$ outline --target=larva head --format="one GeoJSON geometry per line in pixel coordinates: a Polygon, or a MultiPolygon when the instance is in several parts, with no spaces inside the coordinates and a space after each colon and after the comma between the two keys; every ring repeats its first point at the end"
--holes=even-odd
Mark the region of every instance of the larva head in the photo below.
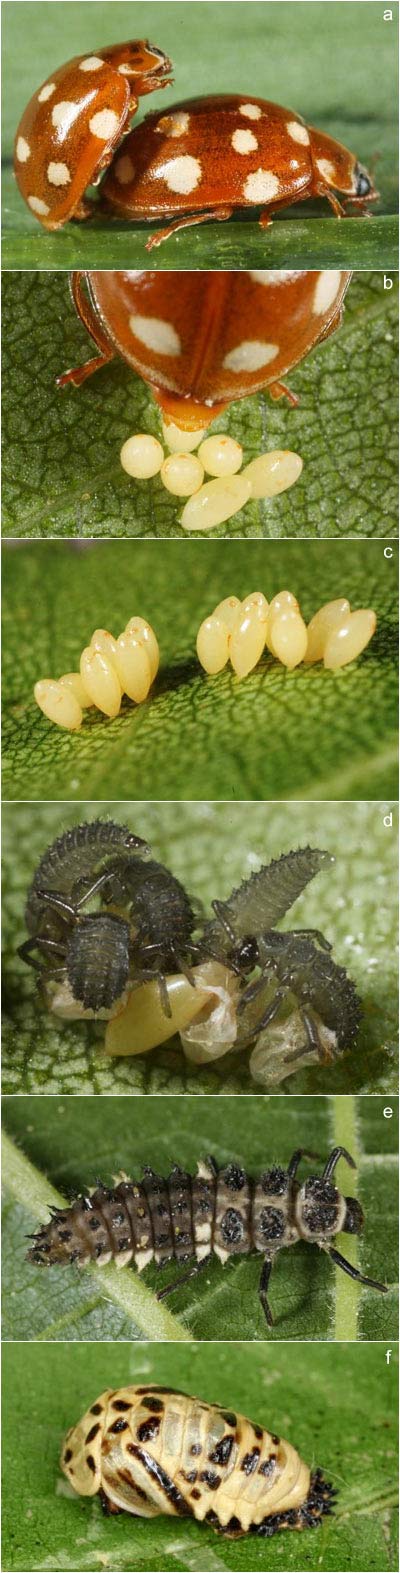
{"type": "Polygon", "coordinates": [[[358,1232],[362,1226],[363,1216],[358,1203],[344,1197],[331,1182],[317,1176],[313,1176],[306,1180],[299,1190],[295,1202],[295,1215],[300,1237],[314,1243],[332,1239],[336,1234],[346,1229],[347,1211],[351,1203],[354,1208],[354,1220],[358,1210],[361,1217],[358,1228],[347,1232],[358,1232]]]}
{"type": "Polygon", "coordinates": [[[106,1389],[86,1413],[78,1424],[67,1432],[62,1449],[60,1461],[61,1468],[75,1491],[83,1496],[94,1496],[101,1488],[101,1457],[106,1413],[109,1400],[113,1389],[106,1389]]]}
{"type": "Polygon", "coordinates": [[[314,171],[314,179],[316,183],[320,180],[321,185],[337,191],[359,203],[368,203],[377,199],[379,194],[375,189],[372,178],[364,167],[360,165],[355,156],[335,139],[314,128],[310,128],[311,148],[314,171]]]}
{"type": "Polygon", "coordinates": [[[170,63],[163,53],[145,41],[132,41],[93,53],[75,57],[53,72],[48,80],[36,91],[25,109],[16,133],[14,149],[14,171],[21,194],[35,217],[49,230],[58,229],[73,217],[88,217],[92,208],[82,199],[88,186],[97,182],[101,173],[109,164],[132,115],[137,107],[138,96],[165,84],[170,63]]]}

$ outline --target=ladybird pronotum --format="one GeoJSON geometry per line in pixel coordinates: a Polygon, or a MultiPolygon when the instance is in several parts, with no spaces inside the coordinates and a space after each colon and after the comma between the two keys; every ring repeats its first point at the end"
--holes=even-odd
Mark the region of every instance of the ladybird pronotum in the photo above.
{"type": "Polygon", "coordinates": [[[150,1518],[163,1514],[194,1519],[233,1539],[249,1533],[268,1538],[280,1530],[316,1528],[323,1516],[331,1511],[336,1492],[318,1468],[311,1471],[290,1443],[232,1410],[156,1384],[105,1390],[75,1427],[67,1431],[61,1455],[61,1468],[75,1491],[84,1496],[100,1494],[105,1513],[125,1512],[150,1518]]]}
{"type": "Polygon", "coordinates": [[[168,85],[171,62],[161,51],[144,40],[134,40],[75,57],[53,72],[32,97],[23,114],[16,133],[14,149],[14,171],[21,194],[35,217],[49,230],[60,229],[70,218],[83,219],[93,215],[93,204],[84,198],[87,187],[97,183],[126,132],[130,117],[136,112],[139,96],[168,85]]]}
{"type": "Polygon", "coordinates": [[[356,1164],[345,1148],[338,1146],[329,1154],[321,1176],[314,1173],[301,1184],[296,1175],[303,1156],[316,1157],[302,1148],[295,1151],[286,1169],[276,1163],[253,1179],[235,1160],[220,1170],[212,1157],[199,1162],[195,1177],[176,1164],[166,1180],[146,1165],[140,1182],[122,1179],[110,1189],[100,1185],[91,1193],[78,1197],[69,1208],[52,1209],[51,1221],[37,1229],[26,1259],[38,1266],[68,1265],[72,1263],[83,1269],[91,1260],[103,1265],[113,1259],[119,1269],[133,1260],[139,1273],[153,1260],[160,1269],[171,1260],[183,1265],[195,1260],[182,1276],[159,1292],[160,1300],[203,1270],[215,1253],[224,1267],[230,1257],[258,1253],[264,1257],[259,1286],[260,1301],[268,1326],[274,1325],[267,1294],[273,1264],[280,1250],[304,1240],[321,1248],[352,1278],[384,1293],[386,1286],[365,1276],[339,1253],[334,1244],[337,1233],[360,1234],[365,1219],[358,1199],[343,1196],[332,1182],[333,1171],[342,1156],[353,1170],[356,1164]]]}

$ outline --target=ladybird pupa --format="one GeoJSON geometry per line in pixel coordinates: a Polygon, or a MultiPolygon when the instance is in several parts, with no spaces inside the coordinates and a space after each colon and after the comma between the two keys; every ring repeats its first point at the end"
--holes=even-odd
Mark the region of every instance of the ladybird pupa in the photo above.
{"type": "Polygon", "coordinates": [[[263,500],[277,495],[292,487],[298,480],[303,468],[303,460],[297,453],[287,450],[276,450],[259,455],[246,466],[242,472],[251,482],[251,495],[253,499],[263,500]]]}
{"type": "Polygon", "coordinates": [[[221,1405],[207,1403],[175,1390],[151,1384],[105,1390],[76,1426],[67,1431],[60,1460],[62,1470],[77,1493],[90,1497],[100,1490],[107,1509],[151,1517],[161,1514],[195,1519],[234,1539],[251,1532],[264,1538],[282,1530],[316,1527],[324,1515],[331,1511],[335,1493],[318,1468],[312,1471],[301,1459],[292,1444],[221,1405]]]}

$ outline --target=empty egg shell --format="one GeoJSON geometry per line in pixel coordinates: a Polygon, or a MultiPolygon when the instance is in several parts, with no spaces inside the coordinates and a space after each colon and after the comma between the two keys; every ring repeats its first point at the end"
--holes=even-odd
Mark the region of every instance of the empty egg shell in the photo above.
{"type": "Polygon", "coordinates": [[[113,1017],[106,1028],[105,1051],[109,1056],[120,1055],[125,1056],[142,1054],[167,1041],[177,1033],[186,1029],[194,1018],[199,1016],[207,1003],[215,997],[215,991],[224,986],[226,970],[219,962],[206,962],[193,968],[194,986],[181,974],[174,974],[165,978],[171,1010],[171,1018],[164,1011],[159,987],[157,981],[146,983],[131,991],[126,1006],[113,1017]]]}

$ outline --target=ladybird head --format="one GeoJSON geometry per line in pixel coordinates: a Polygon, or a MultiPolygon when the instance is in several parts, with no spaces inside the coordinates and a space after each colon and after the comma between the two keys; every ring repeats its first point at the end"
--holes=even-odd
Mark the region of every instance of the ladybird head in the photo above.
{"type": "Polygon", "coordinates": [[[358,162],[355,156],[338,141],[314,128],[310,128],[312,157],[316,180],[332,191],[337,191],[358,202],[376,200],[378,195],[369,172],[358,162]]]}
{"type": "Polygon", "coordinates": [[[102,1447],[108,1402],[113,1390],[109,1389],[104,1391],[75,1427],[69,1429],[64,1440],[60,1460],[61,1468],[75,1491],[79,1494],[91,1496],[99,1491],[101,1484],[101,1461],[102,1447]]]}
{"type": "Polygon", "coordinates": [[[362,1230],[364,1223],[364,1214],[361,1206],[358,1200],[354,1198],[345,1197],[346,1211],[344,1220],[342,1223],[342,1230],[351,1234],[359,1234],[362,1230]]]}
{"type": "Polygon", "coordinates": [[[172,79],[170,75],[171,69],[171,62],[162,50],[145,40],[132,40],[113,46],[101,51],[102,56],[114,65],[115,69],[131,83],[133,92],[140,96],[154,90],[158,87],[166,86],[172,79]]]}

